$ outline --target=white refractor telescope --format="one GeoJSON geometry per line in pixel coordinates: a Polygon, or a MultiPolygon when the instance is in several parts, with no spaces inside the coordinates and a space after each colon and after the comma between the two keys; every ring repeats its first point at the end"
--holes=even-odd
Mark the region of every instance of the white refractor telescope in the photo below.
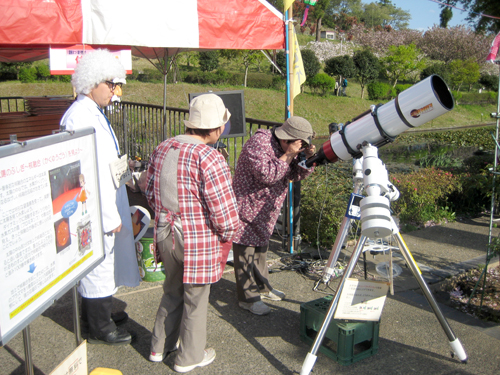
{"type": "Polygon", "coordinates": [[[325,142],[315,156],[311,157],[305,162],[305,166],[309,168],[314,165],[333,163],[339,160],[348,160],[352,158],[358,158],[362,156],[360,149],[363,141],[376,147],[380,147],[392,141],[400,134],[409,129],[418,127],[438,117],[454,108],[454,99],[448,87],[442,78],[436,75],[432,75],[402,92],[394,99],[383,105],[372,105],[370,109],[349,122],[340,130],[332,134],[329,141],[325,142]]]}

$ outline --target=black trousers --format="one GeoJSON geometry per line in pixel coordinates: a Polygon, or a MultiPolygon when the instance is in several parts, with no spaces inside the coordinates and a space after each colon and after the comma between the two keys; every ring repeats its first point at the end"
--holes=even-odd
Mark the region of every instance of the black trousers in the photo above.
{"type": "Polygon", "coordinates": [[[114,322],[111,318],[112,306],[112,296],[99,298],[86,298],[82,297],[82,301],[81,312],[82,320],[86,320],[88,322],[90,338],[101,338],[105,336],[116,329],[116,326],[114,322]]]}

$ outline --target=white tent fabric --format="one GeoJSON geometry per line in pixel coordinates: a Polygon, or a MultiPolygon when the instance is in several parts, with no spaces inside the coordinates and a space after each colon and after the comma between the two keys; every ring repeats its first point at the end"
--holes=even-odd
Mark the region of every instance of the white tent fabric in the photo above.
{"type": "MultiPolygon", "coordinates": [[[[43,1],[21,0],[3,0],[0,4],[0,62],[29,61],[46,58],[49,46],[84,44],[96,46],[103,45],[124,46],[165,48],[181,50],[202,49],[283,49],[285,45],[285,35],[283,15],[264,0],[226,1],[202,0],[86,0],[53,0],[43,1]]],[[[146,53],[144,49],[141,53],[135,52],[139,57],[146,53]]]]}

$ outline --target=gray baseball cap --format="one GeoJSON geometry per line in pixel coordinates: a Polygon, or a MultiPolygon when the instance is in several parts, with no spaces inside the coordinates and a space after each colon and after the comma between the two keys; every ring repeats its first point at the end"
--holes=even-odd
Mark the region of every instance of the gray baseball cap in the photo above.
{"type": "Polygon", "coordinates": [[[304,141],[311,145],[312,138],[314,133],[311,124],[305,119],[301,117],[297,116],[292,116],[285,121],[280,127],[276,128],[275,133],[278,139],[287,140],[295,140],[299,139],[304,141]]]}

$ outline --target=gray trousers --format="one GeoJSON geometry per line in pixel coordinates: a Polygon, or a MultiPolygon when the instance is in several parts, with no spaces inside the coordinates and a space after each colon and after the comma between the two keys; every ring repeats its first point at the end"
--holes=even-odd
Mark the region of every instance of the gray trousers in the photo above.
{"type": "Polygon", "coordinates": [[[267,262],[267,256],[268,246],[254,247],[233,243],[234,264],[238,301],[243,302],[252,303],[261,300],[260,294],[269,292],[273,289],[268,280],[269,276],[267,262]]]}
{"type": "Polygon", "coordinates": [[[184,249],[182,235],[176,232],[175,250],[173,250],[171,231],[165,239],[157,243],[160,253],[161,260],[164,266],[166,277],[163,286],[164,291],[157,314],[152,336],[151,352],[160,353],[171,351],[175,348],[178,338],[180,343],[175,362],[178,366],[188,366],[200,363],[204,358],[204,351],[206,344],[206,336],[207,314],[210,288],[210,284],[203,285],[183,283],[184,255],[184,249]]]}

